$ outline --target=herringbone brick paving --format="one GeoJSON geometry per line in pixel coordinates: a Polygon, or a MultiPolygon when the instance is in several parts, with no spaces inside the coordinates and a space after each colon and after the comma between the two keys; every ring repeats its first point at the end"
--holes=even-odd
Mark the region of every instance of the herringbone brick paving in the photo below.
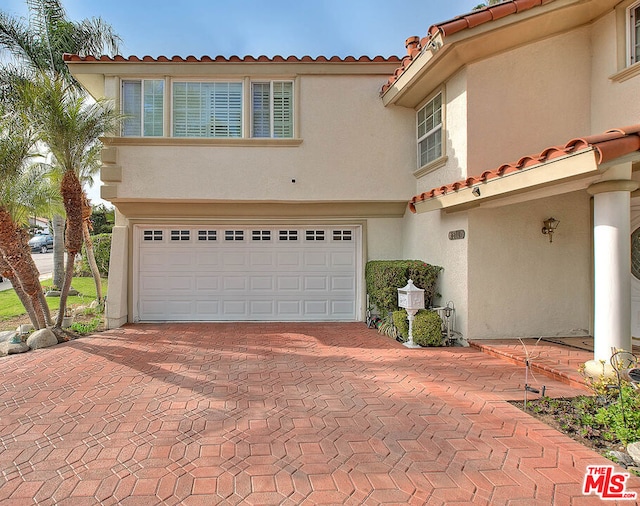
{"type": "MultiPolygon", "coordinates": [[[[523,397],[524,369],[471,348],[407,349],[361,324],[211,324],[132,325],[50,348],[0,360],[0,504],[84,505],[209,504],[478,504],[577,505],[600,504],[598,497],[581,495],[586,465],[611,463],[504,401],[523,397]]],[[[575,395],[580,390],[549,378],[537,378],[552,396],[575,395]]],[[[640,490],[640,478],[629,478],[627,490],[640,490]]]]}

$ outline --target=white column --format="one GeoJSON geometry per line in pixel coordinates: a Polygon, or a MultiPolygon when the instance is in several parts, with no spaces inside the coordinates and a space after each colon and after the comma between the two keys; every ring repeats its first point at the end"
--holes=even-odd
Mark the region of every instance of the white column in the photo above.
{"type": "Polygon", "coordinates": [[[630,219],[630,192],[635,190],[638,186],[636,182],[628,180],[609,180],[593,184],[588,190],[594,197],[594,356],[594,362],[605,361],[608,365],[612,352],[612,348],[631,350],[631,340],[630,219]]]}

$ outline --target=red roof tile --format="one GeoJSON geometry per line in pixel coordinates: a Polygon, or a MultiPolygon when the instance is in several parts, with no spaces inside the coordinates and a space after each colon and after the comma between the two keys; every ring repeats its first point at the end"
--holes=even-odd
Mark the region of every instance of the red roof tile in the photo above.
{"type": "Polygon", "coordinates": [[[395,56],[387,57],[377,56],[373,57],[363,56],[357,58],[353,56],[348,56],[343,58],[336,56],[329,57],[321,56],[314,58],[310,56],[297,57],[293,56],[285,57],[278,55],[271,57],[263,55],[257,57],[251,56],[238,57],[234,55],[229,57],[219,56],[214,57],[204,56],[198,58],[192,55],[186,57],[174,56],[170,58],[162,55],[155,58],[147,55],[141,58],[136,56],[125,57],[120,55],[112,56],[103,55],[98,57],[89,55],[83,56],[72,54],[64,54],[63,58],[65,62],[130,62],[134,63],[141,62],[174,62],[178,63],[189,62],[241,62],[245,63],[266,62],[276,63],[283,62],[290,62],[294,63],[303,62],[315,62],[319,63],[332,62],[346,63],[353,62],[388,62],[393,63],[402,61],[399,57],[395,56]]]}
{"type": "Polygon", "coordinates": [[[555,146],[547,148],[537,155],[524,156],[515,162],[501,165],[497,169],[484,171],[480,176],[474,176],[429,190],[413,197],[409,203],[410,210],[415,213],[415,204],[448,193],[455,192],[461,189],[470,187],[476,184],[505,176],[549,161],[581,150],[591,148],[597,153],[597,163],[600,164],[640,150],[640,124],[613,129],[604,133],[572,139],[563,146],[555,146]]]}
{"type": "Polygon", "coordinates": [[[462,15],[447,21],[442,22],[431,26],[427,32],[427,36],[421,39],[418,44],[410,47],[408,44],[410,40],[417,39],[417,37],[410,37],[407,41],[406,45],[408,54],[402,61],[402,66],[398,68],[381,89],[381,94],[384,94],[420,53],[422,48],[427,46],[432,39],[440,33],[443,37],[447,37],[466,29],[475,27],[482,24],[500,19],[509,15],[525,11],[548,3],[554,0],[511,0],[462,15]]]}

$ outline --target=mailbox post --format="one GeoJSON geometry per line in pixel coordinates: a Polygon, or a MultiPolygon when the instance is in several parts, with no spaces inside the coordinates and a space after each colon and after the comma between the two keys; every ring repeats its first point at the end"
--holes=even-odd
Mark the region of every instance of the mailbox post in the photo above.
{"type": "Polygon", "coordinates": [[[404,346],[411,348],[417,348],[421,347],[413,342],[412,327],[415,316],[420,309],[424,309],[424,290],[416,287],[412,280],[408,280],[407,286],[398,289],[398,306],[406,310],[408,317],[409,324],[408,341],[404,343],[404,346]]]}

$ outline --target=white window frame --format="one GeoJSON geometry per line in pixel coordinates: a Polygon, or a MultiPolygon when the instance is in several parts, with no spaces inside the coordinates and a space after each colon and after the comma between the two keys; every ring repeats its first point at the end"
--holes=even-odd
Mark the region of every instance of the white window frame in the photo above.
{"type": "Polygon", "coordinates": [[[640,62],[640,47],[636,47],[639,43],[637,31],[640,24],[640,1],[636,1],[626,8],[626,13],[627,47],[627,65],[630,66],[640,62]]]}
{"type": "Polygon", "coordinates": [[[244,81],[240,79],[220,80],[185,79],[174,79],[171,83],[170,108],[171,106],[171,126],[170,124],[171,136],[174,138],[190,138],[223,139],[236,139],[244,137],[244,132],[245,112],[244,114],[246,87],[244,81]],[[175,85],[183,83],[198,83],[205,84],[214,83],[235,84],[239,84],[241,88],[240,95],[240,124],[239,135],[235,136],[230,135],[228,136],[175,136],[175,109],[174,105],[175,97],[175,85]]]}
{"type": "Polygon", "coordinates": [[[444,156],[444,111],[445,107],[444,92],[441,90],[435,94],[421,107],[416,112],[416,126],[417,148],[417,162],[418,168],[426,166],[440,159],[444,156]],[[429,107],[433,108],[433,102],[440,97],[440,122],[427,131],[423,135],[419,135],[420,125],[421,123],[419,119],[421,112],[429,107]],[[434,158],[422,162],[421,155],[421,143],[430,137],[435,135],[440,131],[440,154],[434,158]]]}
{"type": "Polygon", "coordinates": [[[121,136],[126,137],[163,137],[165,134],[165,94],[166,84],[164,79],[125,78],[120,80],[120,110],[123,115],[125,113],[124,106],[124,89],[125,83],[140,83],[140,102],[139,121],[140,135],[125,135],[124,130],[124,121],[121,127],[121,136]],[[145,135],[145,95],[146,87],[150,85],[154,82],[162,82],[162,96],[161,105],[162,109],[161,128],[162,130],[160,134],[152,135],[145,135]]]}
{"type": "Polygon", "coordinates": [[[290,79],[276,79],[272,80],[252,80],[248,92],[250,95],[249,99],[251,106],[250,129],[250,136],[253,138],[270,138],[274,139],[278,138],[291,139],[295,138],[295,82],[290,79]],[[290,116],[291,132],[291,136],[276,136],[275,130],[274,105],[274,84],[289,83],[291,87],[290,116]],[[254,130],[255,113],[254,104],[254,85],[269,85],[269,136],[261,136],[255,135],[254,130]]]}

